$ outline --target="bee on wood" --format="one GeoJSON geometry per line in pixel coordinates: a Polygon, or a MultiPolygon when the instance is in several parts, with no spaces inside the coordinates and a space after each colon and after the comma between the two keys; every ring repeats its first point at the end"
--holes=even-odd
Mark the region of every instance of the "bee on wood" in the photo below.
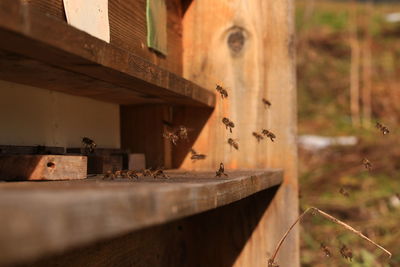
{"type": "Polygon", "coordinates": [[[348,260],[352,261],[353,255],[352,250],[345,245],[343,243],[343,245],[340,250],[340,252],[343,257],[344,258],[348,260]]]}
{"type": "Polygon", "coordinates": [[[155,179],[159,177],[165,178],[169,178],[168,177],[164,172],[163,168],[158,168],[158,169],[154,171],[152,175],[153,175],[153,179],[154,177],[155,179]]]}
{"type": "Polygon", "coordinates": [[[229,145],[237,150],[239,150],[239,144],[234,139],[230,138],[229,138],[227,142],[228,142],[229,145]]]}
{"type": "Polygon", "coordinates": [[[268,108],[271,107],[271,102],[264,98],[262,98],[262,101],[264,105],[264,108],[268,108]]]}
{"type": "Polygon", "coordinates": [[[324,253],[326,257],[331,257],[331,253],[327,246],[323,243],[321,243],[320,246],[321,249],[324,253]]]}
{"type": "Polygon", "coordinates": [[[220,166],[217,172],[216,173],[216,177],[221,177],[223,175],[227,177],[228,176],[224,171],[224,164],[222,163],[220,163],[220,166]]]}
{"type": "Polygon", "coordinates": [[[339,193],[346,197],[349,197],[349,194],[342,186],[339,191],[339,193]]]}
{"type": "Polygon", "coordinates": [[[111,171],[107,171],[103,176],[103,179],[109,179],[114,180],[116,178],[115,174],[111,171]]]}
{"type": "Polygon", "coordinates": [[[177,142],[179,138],[179,136],[172,132],[170,132],[166,130],[165,130],[163,134],[163,137],[171,142],[175,145],[177,145],[177,142]]]}
{"type": "Polygon", "coordinates": [[[232,128],[236,127],[235,126],[235,124],[227,118],[225,116],[222,120],[223,123],[226,127],[227,130],[229,127],[230,133],[232,133],[232,128]]]}
{"type": "Polygon", "coordinates": [[[93,152],[95,147],[97,146],[95,142],[91,139],[87,137],[83,137],[82,139],[82,143],[86,151],[89,151],[87,152],[91,153],[93,152]]]}
{"type": "Polygon", "coordinates": [[[369,171],[373,170],[372,169],[372,165],[368,159],[364,158],[362,162],[365,168],[369,171]]]}
{"type": "Polygon", "coordinates": [[[384,135],[389,134],[389,132],[390,132],[388,128],[382,124],[378,122],[376,124],[376,128],[380,130],[383,134],[384,135]]]}
{"type": "Polygon", "coordinates": [[[134,178],[137,179],[139,178],[136,172],[137,171],[131,170],[125,170],[121,172],[121,174],[123,178],[134,179],[134,178]]]}
{"type": "Polygon", "coordinates": [[[228,97],[228,93],[226,89],[225,89],[221,86],[217,84],[216,86],[216,90],[220,93],[222,99],[223,99],[228,97]]]}
{"type": "Polygon", "coordinates": [[[152,172],[151,169],[143,169],[141,172],[143,176],[152,176],[152,172]]]}
{"type": "Polygon", "coordinates": [[[123,171],[119,170],[115,171],[114,174],[115,178],[122,178],[123,176],[123,171]]]}
{"type": "Polygon", "coordinates": [[[270,138],[270,139],[273,143],[275,138],[276,138],[275,133],[274,135],[271,131],[264,129],[262,130],[262,134],[268,138],[270,138]]]}
{"type": "Polygon", "coordinates": [[[207,156],[203,154],[199,154],[193,149],[191,149],[191,158],[193,161],[200,160],[204,160],[206,157],[207,156]]]}
{"type": "Polygon", "coordinates": [[[256,139],[258,143],[265,138],[260,134],[256,132],[253,132],[252,134],[256,139]]]}

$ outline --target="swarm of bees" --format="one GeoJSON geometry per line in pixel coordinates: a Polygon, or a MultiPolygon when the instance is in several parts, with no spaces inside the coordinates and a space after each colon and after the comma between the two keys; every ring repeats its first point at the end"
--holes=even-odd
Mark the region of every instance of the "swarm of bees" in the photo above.
{"type": "Polygon", "coordinates": [[[97,146],[95,142],[91,139],[87,137],[83,137],[82,140],[82,144],[86,152],[92,153],[93,152],[95,147],[97,146]]]}
{"type": "Polygon", "coordinates": [[[164,138],[171,141],[174,145],[177,145],[177,142],[180,140],[184,140],[189,143],[189,139],[188,135],[189,129],[183,125],[175,126],[168,122],[164,120],[163,119],[163,124],[167,126],[170,130],[165,129],[163,135],[164,138]]]}
{"type": "Polygon", "coordinates": [[[368,159],[364,158],[362,162],[365,168],[369,171],[373,170],[372,169],[372,165],[370,161],[368,159]]]}
{"type": "Polygon", "coordinates": [[[233,127],[234,129],[235,125],[232,121],[225,117],[222,120],[222,122],[225,126],[227,130],[229,127],[230,133],[232,133],[232,129],[233,127]]]}
{"type": "Polygon", "coordinates": [[[275,138],[276,138],[275,134],[268,130],[264,129],[262,130],[262,134],[268,138],[270,138],[270,139],[273,143],[275,138]]]}
{"type": "Polygon", "coordinates": [[[264,108],[268,108],[271,107],[271,102],[264,98],[262,98],[262,101],[264,105],[264,108]]]}
{"type": "Polygon", "coordinates": [[[103,176],[103,180],[109,179],[112,180],[119,178],[134,179],[139,179],[139,174],[140,172],[142,176],[151,176],[154,178],[160,178],[158,177],[164,178],[168,178],[168,177],[164,172],[163,168],[159,168],[154,171],[151,171],[151,169],[143,169],[142,171],[138,172],[134,170],[117,170],[113,172],[111,171],[107,171],[103,176]]]}
{"type": "Polygon", "coordinates": [[[239,150],[239,145],[237,141],[231,138],[228,139],[228,144],[232,147],[237,150],[239,150]]]}
{"type": "Polygon", "coordinates": [[[347,259],[348,260],[352,261],[353,255],[352,250],[345,245],[343,243],[343,245],[340,250],[340,252],[343,258],[347,259]]]}
{"type": "Polygon", "coordinates": [[[224,164],[222,163],[220,163],[220,167],[219,168],[216,172],[216,177],[221,177],[223,175],[227,177],[228,175],[225,173],[224,168],[224,164]]]}
{"type": "Polygon", "coordinates": [[[203,154],[199,154],[193,149],[189,150],[191,151],[191,160],[195,161],[198,160],[204,160],[206,157],[207,156],[203,154]]]}
{"type": "Polygon", "coordinates": [[[376,124],[376,128],[380,130],[381,131],[383,135],[389,134],[389,132],[390,132],[388,128],[382,124],[378,122],[376,124]]]}
{"type": "Polygon", "coordinates": [[[321,243],[320,246],[321,249],[324,253],[326,257],[331,257],[332,254],[331,253],[328,247],[323,243],[321,243]]]}
{"type": "Polygon", "coordinates": [[[226,89],[225,89],[221,86],[217,84],[216,87],[217,92],[219,92],[221,96],[222,100],[223,99],[228,97],[228,93],[226,89]]]}
{"type": "Polygon", "coordinates": [[[114,172],[110,171],[108,171],[104,174],[103,179],[109,179],[113,180],[117,178],[137,179],[139,178],[137,172],[133,170],[118,170],[114,172]]]}
{"type": "Polygon", "coordinates": [[[265,138],[260,134],[256,132],[253,132],[252,134],[256,139],[258,143],[265,138]]]}

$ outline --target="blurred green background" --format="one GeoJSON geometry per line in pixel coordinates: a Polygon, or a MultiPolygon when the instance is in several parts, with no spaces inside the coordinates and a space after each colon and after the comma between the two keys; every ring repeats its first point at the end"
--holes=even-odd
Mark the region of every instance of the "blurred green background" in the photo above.
{"type": "Polygon", "coordinates": [[[400,120],[400,41],[400,8],[400,1],[360,1],[296,0],[297,60],[299,124],[299,135],[342,136],[355,136],[359,139],[356,146],[332,146],[325,148],[312,150],[299,147],[300,165],[301,210],[314,206],[323,210],[348,223],[393,253],[393,259],[387,260],[383,253],[360,238],[317,216],[309,216],[301,222],[301,258],[302,266],[400,266],[400,234],[398,230],[400,222],[400,132],[397,126],[400,120]],[[343,244],[352,249],[354,256],[351,262],[342,258],[339,251],[343,244]],[[378,120],[390,129],[389,135],[384,135],[374,126],[378,120]],[[362,165],[363,158],[368,158],[374,167],[369,173],[362,165]],[[320,246],[323,242],[331,251],[333,257],[326,257],[320,246]],[[342,187],[349,193],[348,198],[339,192],[342,187]],[[351,105],[351,90],[353,90],[353,112],[351,105]]]}

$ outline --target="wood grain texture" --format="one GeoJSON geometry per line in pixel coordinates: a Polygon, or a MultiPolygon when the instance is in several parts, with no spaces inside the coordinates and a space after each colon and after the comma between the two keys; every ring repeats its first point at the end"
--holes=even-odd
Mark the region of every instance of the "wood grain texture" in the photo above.
{"type": "MultiPolygon", "coordinates": [[[[228,168],[253,168],[278,167],[284,169],[284,182],[270,206],[266,211],[248,242],[235,262],[234,266],[265,266],[268,255],[272,254],[278,241],[298,215],[297,184],[296,103],[296,91],[294,61],[294,40],[293,1],[289,0],[266,1],[262,0],[249,1],[235,0],[225,0],[217,1],[206,0],[193,2],[187,9],[183,21],[184,77],[193,81],[207,88],[214,88],[217,83],[227,88],[229,96],[223,100],[217,96],[216,108],[194,144],[195,149],[208,154],[208,160],[193,164],[188,155],[180,166],[190,170],[213,169],[222,161],[228,168]],[[253,130],[260,132],[263,128],[272,131],[277,137],[273,144],[269,139],[258,143],[252,134],[253,130]],[[236,124],[232,134],[225,128],[221,121],[224,116],[230,119],[236,124]],[[238,139],[239,150],[232,149],[227,143],[228,138],[238,139]],[[265,110],[262,100],[263,96],[272,103],[271,108],[265,110]]],[[[281,249],[278,259],[280,266],[299,266],[299,245],[297,228],[281,249]]],[[[191,108],[188,108],[186,114],[181,114],[182,118],[190,123],[191,108]]]]}
{"type": "MultiPolygon", "coordinates": [[[[146,0],[109,0],[109,16],[111,44],[124,49],[141,57],[159,66],[179,75],[182,75],[182,45],[181,6],[179,0],[170,0],[166,1],[167,7],[167,39],[168,57],[160,56],[148,49],[146,45],[146,38],[147,34],[146,25],[146,0]]],[[[43,13],[54,17],[61,21],[66,21],[65,13],[62,0],[25,0],[26,4],[39,10],[43,13]]]]}
{"type": "Polygon", "coordinates": [[[201,266],[214,267],[229,267],[233,265],[237,256],[243,248],[254,229],[256,228],[261,215],[266,211],[278,187],[274,187],[255,194],[244,199],[213,210],[161,225],[155,226],[114,238],[72,250],[61,254],[43,258],[33,264],[29,264],[26,266],[35,267],[56,266],[60,267],[65,266],[83,267],[92,266],[106,266],[165,267],[189,266],[197,267],[201,266]]]}
{"type": "MultiPolygon", "coordinates": [[[[14,58],[15,64],[2,64],[3,69],[0,73],[0,78],[14,81],[19,80],[14,76],[18,73],[21,84],[36,80],[25,70],[34,69],[31,65],[44,67],[36,62],[43,63],[48,66],[47,70],[51,71],[52,67],[69,71],[71,75],[64,77],[65,73],[61,73],[61,79],[57,79],[59,74],[57,70],[52,74],[48,74],[51,78],[46,81],[43,76],[39,85],[49,89],[55,89],[54,82],[65,80],[67,84],[78,84],[78,88],[73,88],[67,92],[74,94],[86,93],[88,95],[95,95],[95,99],[126,104],[130,104],[129,100],[123,101],[128,92],[136,92],[128,96],[132,98],[132,104],[137,103],[137,94],[143,98],[157,98],[169,103],[206,106],[212,107],[215,102],[214,94],[146,60],[139,56],[121,48],[108,44],[72,27],[52,16],[48,16],[40,12],[31,5],[25,5],[19,0],[5,0],[0,2],[0,39],[4,41],[0,42],[0,49],[11,54],[11,59],[14,58]],[[99,81],[100,90],[87,84],[94,79],[99,81]],[[23,63],[27,60],[28,64],[25,69],[23,63]],[[83,79],[82,75],[91,79],[83,79]],[[18,67],[21,71],[16,73],[18,67]],[[85,87],[84,91],[79,87],[85,87]],[[34,62],[28,61],[33,58],[34,62]],[[7,70],[10,65],[11,70],[7,70]],[[74,76],[74,72],[79,74],[74,76]]],[[[68,86],[61,86],[61,91],[66,90],[68,86]]]]}
{"type": "Polygon", "coordinates": [[[0,180],[13,181],[40,180],[70,180],[85,179],[87,176],[87,158],[84,156],[49,155],[0,155],[0,180]]]}
{"type": "MultiPolygon", "coordinates": [[[[191,172],[173,171],[167,172],[169,179],[142,178],[130,182],[125,179],[110,181],[91,179],[84,181],[44,182],[40,183],[27,182],[23,183],[0,183],[0,250],[3,254],[0,258],[0,265],[13,264],[32,261],[43,256],[62,252],[75,247],[87,245],[103,239],[116,237],[139,229],[164,223],[220,207],[245,198],[256,193],[280,184],[282,180],[282,171],[276,170],[228,171],[229,178],[215,178],[215,172],[191,172]]],[[[130,260],[144,260],[139,257],[131,257],[130,260]]]]}

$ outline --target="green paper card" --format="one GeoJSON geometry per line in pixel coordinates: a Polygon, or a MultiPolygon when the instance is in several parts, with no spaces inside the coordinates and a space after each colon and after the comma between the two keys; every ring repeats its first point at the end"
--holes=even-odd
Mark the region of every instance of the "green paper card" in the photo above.
{"type": "Polygon", "coordinates": [[[164,55],[167,55],[167,12],[166,7],[165,0],[147,0],[146,12],[147,22],[147,43],[148,47],[164,55]]]}

